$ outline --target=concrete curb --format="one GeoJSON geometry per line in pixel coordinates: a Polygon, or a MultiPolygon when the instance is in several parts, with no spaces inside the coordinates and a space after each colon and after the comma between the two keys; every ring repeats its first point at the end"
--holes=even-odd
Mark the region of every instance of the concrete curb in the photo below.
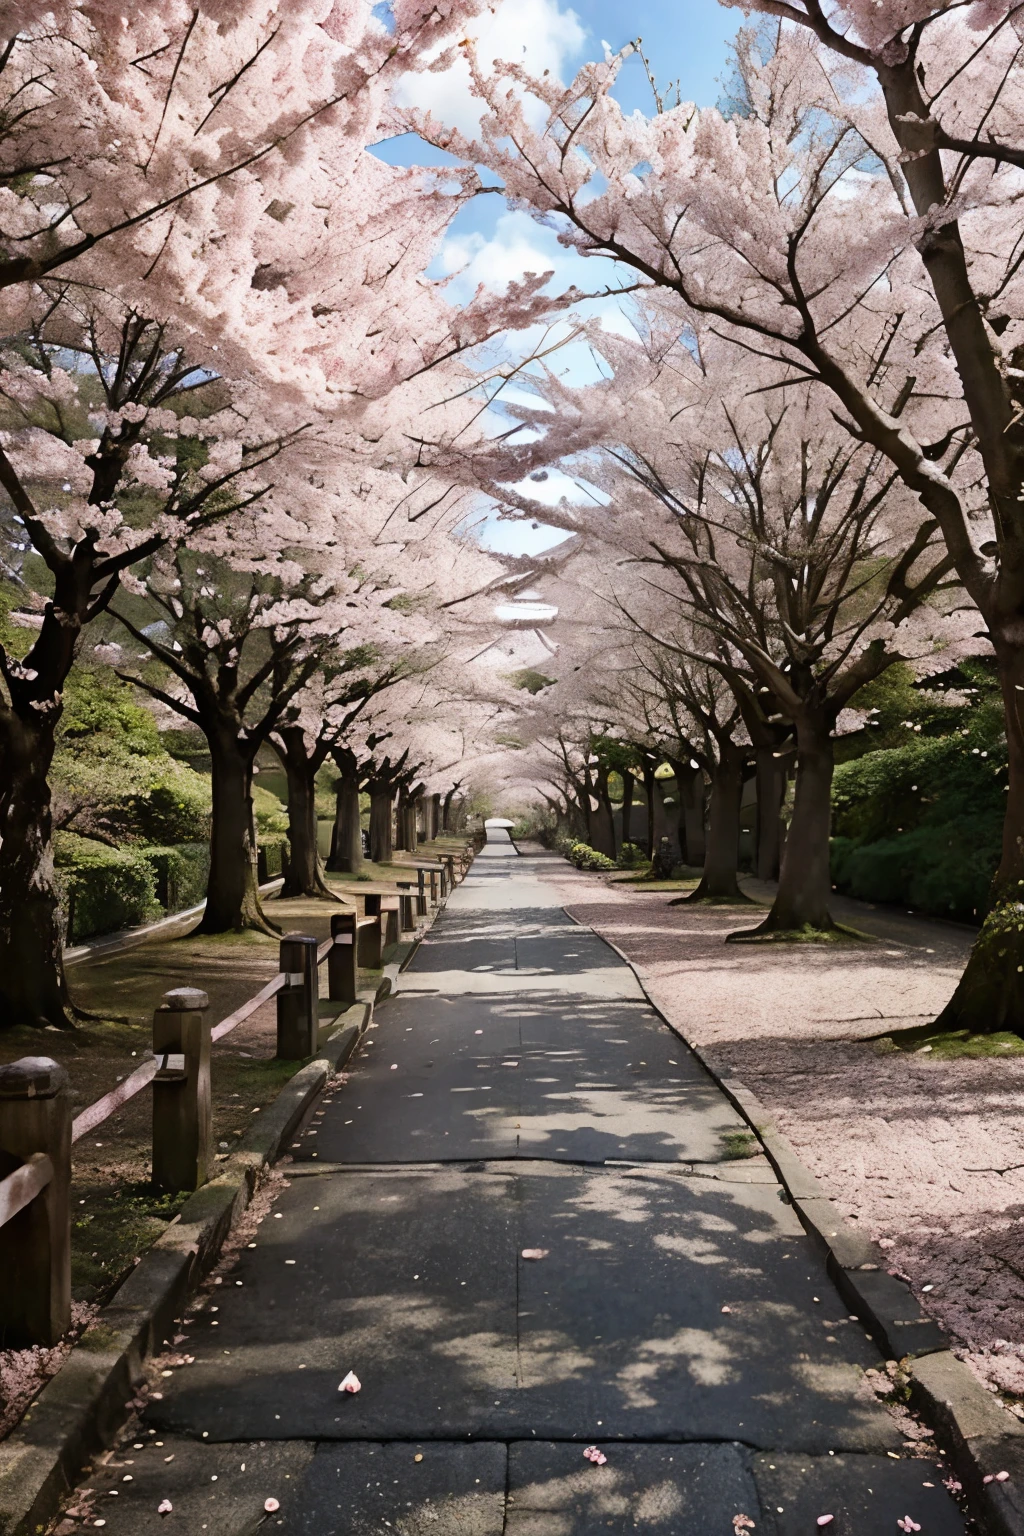
{"type": "Polygon", "coordinates": [[[963,1362],[951,1353],[945,1333],[922,1309],[907,1283],[888,1273],[886,1252],[842,1216],[772,1119],[771,1113],[742,1082],[728,1076],[710,1055],[667,1019],[651,998],[637,966],[612,941],[596,933],[632,971],[651,1008],[689,1048],[756,1135],[800,1221],[825,1258],[827,1271],[852,1313],[856,1314],[887,1358],[903,1361],[910,1378],[911,1403],[941,1439],[946,1457],[970,1498],[972,1511],[990,1536],[1024,1536],[1024,1426],[1006,1411],[963,1362]],[[1005,1482],[993,1480],[1002,1470],[1011,1474],[1005,1482]]]}
{"type": "Polygon", "coordinates": [[[38,1536],[93,1455],[112,1442],[132,1403],[145,1358],[160,1349],[190,1295],[215,1264],[231,1227],[249,1204],[262,1170],[279,1158],[331,1075],[345,1064],[372,1019],[374,1001],[372,992],[341,1015],[333,1032],[317,1055],[292,1077],[234,1151],[220,1165],[216,1176],[186,1201],[179,1216],[148,1251],[86,1331],[11,1436],[0,1445],[0,1536],[38,1536]]]}
{"type": "Polygon", "coordinates": [[[216,1261],[233,1224],[248,1206],[263,1170],[279,1159],[331,1075],[343,1067],[372,1021],[374,1008],[395,990],[396,981],[445,904],[441,903],[427,915],[411,940],[403,941],[374,988],[359,988],[357,1002],[336,1019],[315,1057],[297,1071],[221,1166],[215,1177],[187,1200],[179,1215],[142,1258],[71,1351],[56,1375],[46,1384],[16,1430],[0,1446],[0,1536],[39,1536],[94,1455],[112,1443],[132,1406],[144,1359],[163,1347],[174,1320],[216,1261]]]}

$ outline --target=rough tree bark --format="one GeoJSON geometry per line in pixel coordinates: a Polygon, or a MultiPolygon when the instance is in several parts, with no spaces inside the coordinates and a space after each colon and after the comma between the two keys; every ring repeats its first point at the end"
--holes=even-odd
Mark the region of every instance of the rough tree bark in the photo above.
{"type": "Polygon", "coordinates": [[[393,855],[392,813],[393,809],[393,792],[390,786],[371,783],[370,792],[371,799],[370,812],[370,856],[373,863],[384,864],[391,863],[393,855]]]}
{"type": "Polygon", "coordinates": [[[591,846],[597,851],[612,859],[616,858],[616,843],[612,809],[609,790],[609,768],[599,763],[594,776],[594,796],[598,803],[597,810],[592,812],[590,819],[591,846]]]}
{"type": "Polygon", "coordinates": [[[652,761],[645,758],[643,765],[643,777],[646,805],[646,852],[648,859],[653,859],[655,850],[655,801],[656,789],[655,770],[656,764],[652,761]]]}
{"type": "Polygon", "coordinates": [[[54,731],[59,712],[32,720],[21,720],[11,710],[2,738],[0,805],[0,1016],[5,1024],[68,1026],[71,1007],[65,983],[62,957],[64,932],[53,868],[51,800],[48,777],[54,750],[54,731]]]}
{"type": "Polygon", "coordinates": [[[282,897],[310,896],[338,900],[322,878],[317,842],[317,821],[315,797],[317,764],[308,751],[305,731],[298,724],[278,727],[271,742],[285,769],[288,795],[289,849],[290,855],[282,897]]]}
{"type": "MultiPolygon", "coordinates": [[[[1000,862],[992,887],[989,910],[956,993],[928,1032],[966,1029],[973,1033],[1007,1031],[1024,1034],[1024,907],[1024,695],[1024,648],[1001,635],[995,637],[1006,723],[1009,768],[1007,803],[1000,862]]],[[[907,1038],[912,1032],[901,1032],[901,1038],[907,1038]]]]}
{"type": "Polygon", "coordinates": [[[363,862],[359,799],[359,781],[357,773],[340,768],[340,775],[335,788],[336,804],[330,856],[327,862],[328,870],[356,874],[361,871],[363,862]]]}
{"type": "Polygon", "coordinates": [[[786,790],[786,760],[770,748],[759,748],[756,757],[756,840],[755,873],[761,881],[774,881],[779,877],[781,856],[781,812],[786,790]]]}
{"type": "Polygon", "coordinates": [[[743,785],[744,753],[730,743],[720,746],[718,759],[711,772],[709,820],[702,877],[696,889],[684,897],[676,898],[672,905],[703,901],[727,902],[734,903],[747,901],[739,887],[737,878],[740,835],[740,811],[743,785]]]}
{"type": "Polygon", "coordinates": [[[778,890],[770,912],[759,927],[729,938],[748,938],[814,931],[828,933],[836,928],[829,907],[831,892],[830,865],[831,791],[834,765],[833,721],[809,710],[799,715],[795,723],[797,766],[793,813],[781,862],[778,890]]]}
{"type": "Polygon", "coordinates": [[[251,795],[252,751],[238,743],[237,726],[221,725],[204,728],[211,754],[212,780],[212,812],[209,875],[205,910],[198,932],[217,933],[253,928],[272,934],[278,931],[266,918],[259,898],[251,795]]]}
{"type": "Polygon", "coordinates": [[[634,779],[632,773],[627,770],[623,769],[621,773],[623,784],[623,795],[621,817],[621,834],[623,847],[632,841],[632,814],[634,779]]]}
{"type": "Polygon", "coordinates": [[[678,824],[681,862],[690,867],[703,868],[706,852],[705,815],[706,793],[703,770],[698,767],[692,767],[690,761],[673,760],[672,764],[680,797],[678,824]]]}

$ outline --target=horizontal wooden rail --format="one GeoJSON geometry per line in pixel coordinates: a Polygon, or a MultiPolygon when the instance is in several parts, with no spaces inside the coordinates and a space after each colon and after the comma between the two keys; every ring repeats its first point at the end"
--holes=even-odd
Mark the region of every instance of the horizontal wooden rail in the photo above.
{"type": "Polygon", "coordinates": [[[261,991],[215,1026],[211,1032],[211,1041],[217,1041],[250,1016],[261,1006],[281,991],[285,984],[285,975],[279,972],[261,991]]]}
{"type": "Polygon", "coordinates": [[[54,1176],[54,1168],[49,1156],[43,1153],[36,1153],[27,1159],[25,1163],[0,1182],[0,1228],[8,1222],[35,1199],[38,1194],[50,1183],[54,1176]]]}
{"type": "Polygon", "coordinates": [[[107,1094],[82,1111],[72,1122],[71,1139],[73,1143],[96,1128],[150,1083],[158,1068],[158,1061],[154,1057],[144,1063],[107,1094]]]}
{"type": "MultiPolygon", "coordinates": [[[[108,1093],[81,1112],[72,1122],[71,1141],[75,1142],[94,1130],[151,1082],[159,1067],[155,1057],[145,1062],[108,1093]]],[[[221,1039],[279,993],[286,985],[286,976],[279,971],[259,992],[211,1029],[211,1043],[221,1039]]],[[[334,939],[327,939],[317,948],[317,965],[323,965],[334,946],[334,939]]],[[[378,918],[357,919],[356,929],[378,923],[378,918]]]]}

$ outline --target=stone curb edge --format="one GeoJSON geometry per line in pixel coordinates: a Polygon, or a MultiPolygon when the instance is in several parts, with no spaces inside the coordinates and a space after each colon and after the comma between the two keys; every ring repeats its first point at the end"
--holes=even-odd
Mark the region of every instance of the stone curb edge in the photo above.
{"type": "Polygon", "coordinates": [[[847,1221],[774,1123],[769,1110],[739,1081],[726,1075],[710,1055],[668,1020],[651,998],[639,969],[612,940],[590,928],[632,971],[649,1005],[694,1054],[757,1137],[806,1231],[825,1257],[827,1271],[842,1296],[889,1359],[903,1360],[909,1373],[911,1403],[942,1439],[945,1453],[988,1536],[1024,1536],[1024,1426],[1008,1413],[962,1361],[950,1352],[943,1330],[925,1315],[907,1283],[888,1273],[885,1252],[847,1221]],[[1010,1474],[1005,1482],[983,1482],[1003,1470],[1010,1474]]]}
{"type": "Polygon", "coordinates": [[[344,1012],[328,1042],[288,1082],[211,1181],[188,1198],[179,1215],[142,1258],[71,1351],[56,1375],[47,1383],[15,1432],[0,1447],[0,1533],[4,1536],[38,1536],[93,1455],[112,1442],[133,1400],[145,1357],[159,1350],[181,1308],[216,1262],[229,1231],[250,1202],[263,1169],[276,1161],[320,1094],[329,1077],[344,1065],[373,1018],[372,994],[344,1012]]]}
{"type": "Polygon", "coordinates": [[[438,904],[411,941],[404,941],[374,991],[360,989],[358,1002],[338,1017],[314,1058],[296,1072],[208,1183],[189,1197],[178,1216],[147,1252],[80,1338],[13,1433],[0,1444],[0,1536],[39,1536],[91,1458],[113,1441],[130,1408],[145,1358],[160,1350],[175,1318],[216,1262],[229,1232],[249,1204],[263,1170],[279,1159],[331,1075],[341,1069],[372,1022],[374,1008],[395,991],[395,983],[444,904],[438,904]]]}

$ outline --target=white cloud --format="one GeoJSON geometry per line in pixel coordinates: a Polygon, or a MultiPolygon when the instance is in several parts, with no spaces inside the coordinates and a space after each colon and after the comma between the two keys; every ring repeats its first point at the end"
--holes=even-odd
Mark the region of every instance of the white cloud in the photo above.
{"type": "MultiPolygon", "coordinates": [[[[493,12],[488,9],[467,26],[466,33],[476,41],[481,66],[489,71],[492,60],[499,59],[521,64],[539,76],[547,69],[560,78],[568,59],[582,48],[588,34],[573,10],[560,10],[556,0],[502,0],[493,12]]],[[[471,95],[467,64],[460,59],[450,70],[439,74],[420,73],[406,75],[396,88],[395,102],[401,106],[413,106],[432,112],[436,118],[469,134],[477,133],[482,104],[471,95]]]]}

